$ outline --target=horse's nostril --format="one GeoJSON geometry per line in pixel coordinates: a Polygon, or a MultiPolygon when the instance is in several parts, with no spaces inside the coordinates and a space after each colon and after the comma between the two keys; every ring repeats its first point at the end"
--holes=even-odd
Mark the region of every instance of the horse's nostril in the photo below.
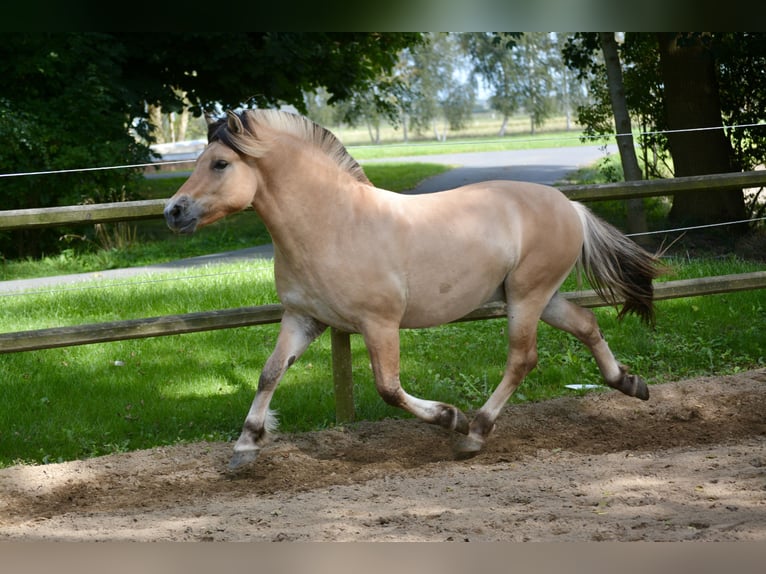
{"type": "Polygon", "coordinates": [[[178,218],[183,213],[183,208],[180,202],[174,202],[167,205],[164,210],[164,215],[167,220],[173,220],[178,218]]]}

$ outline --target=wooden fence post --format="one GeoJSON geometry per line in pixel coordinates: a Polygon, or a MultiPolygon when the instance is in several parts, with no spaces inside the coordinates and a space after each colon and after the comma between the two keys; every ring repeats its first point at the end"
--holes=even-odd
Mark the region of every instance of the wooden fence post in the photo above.
{"type": "Polygon", "coordinates": [[[336,423],[343,423],[353,422],[355,415],[352,370],[352,363],[350,343],[350,334],[339,330],[335,328],[331,328],[332,367],[336,405],[336,423]]]}

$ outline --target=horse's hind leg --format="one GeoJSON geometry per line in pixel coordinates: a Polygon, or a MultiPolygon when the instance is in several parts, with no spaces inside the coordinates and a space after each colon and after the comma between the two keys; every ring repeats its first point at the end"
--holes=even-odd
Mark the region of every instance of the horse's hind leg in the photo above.
{"type": "Polygon", "coordinates": [[[449,404],[417,398],[405,392],[400,383],[399,372],[400,366],[399,325],[374,324],[364,328],[362,333],[369,353],[377,390],[386,403],[403,409],[423,420],[463,434],[468,433],[468,420],[460,410],[449,404]]]}
{"type": "Polygon", "coordinates": [[[604,379],[607,384],[629,396],[633,396],[646,401],[649,397],[649,391],[647,385],[640,377],[628,373],[628,368],[617,362],[599,328],[594,314],[589,310],[581,307],[567,300],[557,292],[546,307],[541,318],[550,325],[572,334],[589,348],[594,357],[604,379]]]}
{"type": "Polygon", "coordinates": [[[510,297],[508,307],[508,358],[503,378],[495,390],[471,421],[468,435],[457,439],[454,445],[454,453],[459,459],[473,456],[481,450],[487,438],[494,428],[496,420],[504,406],[526,376],[537,365],[537,327],[543,303],[532,301],[523,302],[510,297]]]}
{"type": "Polygon", "coordinates": [[[303,353],[312,341],[324,331],[327,326],[308,317],[285,312],[281,322],[281,327],[275,348],[262,369],[256,394],[244,423],[242,431],[234,447],[234,454],[229,465],[230,470],[238,468],[256,459],[275,421],[269,407],[272,396],[279,382],[286,371],[303,353]]]}

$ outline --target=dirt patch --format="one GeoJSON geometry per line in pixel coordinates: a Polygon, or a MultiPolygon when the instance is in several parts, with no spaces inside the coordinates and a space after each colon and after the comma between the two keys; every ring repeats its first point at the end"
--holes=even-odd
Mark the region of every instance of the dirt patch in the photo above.
{"type": "Polygon", "coordinates": [[[650,401],[643,402],[609,391],[533,404],[508,405],[485,451],[469,461],[452,460],[449,433],[415,420],[365,422],[322,432],[277,436],[254,465],[235,477],[224,472],[233,445],[221,443],[196,443],[45,466],[19,466],[0,470],[0,539],[46,540],[385,541],[633,541],[729,541],[766,540],[766,368],[733,376],[705,378],[652,386],[650,401]]]}

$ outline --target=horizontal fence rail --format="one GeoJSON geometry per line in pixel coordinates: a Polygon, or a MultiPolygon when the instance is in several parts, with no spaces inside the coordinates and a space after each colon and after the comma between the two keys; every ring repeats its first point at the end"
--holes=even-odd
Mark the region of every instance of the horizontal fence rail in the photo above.
{"type": "Polygon", "coordinates": [[[766,170],[755,171],[660,179],[627,181],[596,185],[580,185],[562,186],[558,188],[571,199],[578,201],[592,201],[626,199],[661,196],[684,192],[706,190],[721,190],[744,189],[766,186],[766,170]]]}
{"type": "MultiPolygon", "coordinates": [[[[766,186],[766,170],[757,171],[682,177],[668,179],[644,180],[595,185],[582,185],[560,186],[560,190],[571,199],[578,201],[595,201],[659,196],[704,189],[736,189],[766,186]]],[[[122,221],[132,221],[162,217],[166,200],[159,199],[61,207],[0,211],[0,229],[36,228],[63,225],[106,223],[122,221]]]]}
{"type": "Polygon", "coordinates": [[[0,229],[12,230],[14,229],[50,227],[64,225],[106,223],[152,219],[162,216],[166,200],[160,199],[71,206],[0,211],[0,229]]]}
{"type": "MultiPolygon", "coordinates": [[[[203,331],[278,323],[284,311],[280,304],[267,305],[102,323],[16,332],[0,334],[0,354],[10,353],[151,337],[183,334],[203,331]]],[[[655,299],[659,300],[737,291],[766,288],[766,271],[741,274],[664,282],[655,284],[655,299]]],[[[331,333],[331,356],[337,423],[353,422],[355,417],[350,334],[332,328],[331,333]]],[[[501,302],[492,302],[478,308],[455,322],[505,318],[507,305],[501,302]]],[[[562,293],[565,298],[585,307],[608,306],[593,290],[562,293]]]]}
{"type": "MultiPolygon", "coordinates": [[[[283,309],[280,303],[260,306],[244,307],[147,318],[6,333],[0,334],[0,354],[145,338],[183,334],[212,330],[243,327],[277,323],[281,320],[283,309]]],[[[749,273],[654,283],[655,300],[660,300],[766,288],[766,270],[749,273]]],[[[454,322],[463,322],[506,317],[506,304],[501,302],[491,302],[480,307],[454,322]]],[[[562,293],[564,297],[581,306],[594,308],[611,305],[603,300],[592,290],[562,293]]]]}
{"type": "MultiPolygon", "coordinates": [[[[109,342],[278,323],[284,313],[281,304],[266,305],[92,324],[24,331],[0,334],[0,354],[109,342]]],[[[749,172],[685,177],[661,180],[646,180],[599,185],[563,186],[559,188],[571,199],[579,201],[613,200],[667,195],[705,189],[740,189],[766,186],[766,171],[749,172]]],[[[5,211],[0,211],[0,230],[46,227],[64,225],[124,222],[162,217],[165,200],[146,200],[102,204],[5,211]]],[[[655,283],[655,299],[660,300],[766,288],[766,271],[655,283]]],[[[354,421],[353,384],[351,370],[350,334],[331,328],[332,364],[336,403],[336,418],[338,422],[354,421]]],[[[506,317],[506,304],[500,302],[485,304],[455,322],[502,318],[506,317]]],[[[568,299],[585,307],[608,306],[594,291],[576,291],[562,294],[568,299]]]]}

